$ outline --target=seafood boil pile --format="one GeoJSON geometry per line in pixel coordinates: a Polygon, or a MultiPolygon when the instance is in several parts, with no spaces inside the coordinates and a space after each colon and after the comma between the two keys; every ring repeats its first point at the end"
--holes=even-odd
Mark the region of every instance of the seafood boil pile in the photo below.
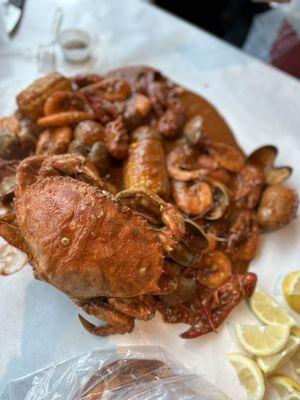
{"type": "MultiPolygon", "coordinates": [[[[190,327],[180,336],[188,340],[216,330],[236,305],[253,293],[257,279],[254,273],[247,272],[248,265],[258,251],[261,231],[270,231],[285,225],[295,216],[298,204],[296,191],[282,184],[292,173],[291,167],[279,167],[275,165],[277,149],[270,145],[262,147],[247,156],[240,149],[224,120],[206,100],[172,82],[154,69],[143,67],[132,67],[112,71],[104,75],[90,74],[68,78],[55,71],[37,80],[17,95],[18,110],[13,115],[0,120],[0,192],[1,204],[0,234],[8,243],[27,253],[36,278],[49,283],[67,295],[86,313],[105,321],[105,325],[96,326],[79,314],[80,323],[91,333],[102,336],[132,332],[136,319],[146,321],[154,317],[157,310],[166,323],[186,323],[190,327]]],[[[11,273],[0,269],[2,275],[11,273]]]]}

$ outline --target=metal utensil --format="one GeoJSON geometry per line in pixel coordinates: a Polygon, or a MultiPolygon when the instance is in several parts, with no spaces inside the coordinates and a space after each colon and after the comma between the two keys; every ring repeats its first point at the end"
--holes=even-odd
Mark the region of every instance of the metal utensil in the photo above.
{"type": "Polygon", "coordinates": [[[21,19],[23,11],[25,0],[8,0],[3,4],[4,12],[4,21],[5,27],[7,34],[12,35],[16,32],[16,29],[21,19]]]}

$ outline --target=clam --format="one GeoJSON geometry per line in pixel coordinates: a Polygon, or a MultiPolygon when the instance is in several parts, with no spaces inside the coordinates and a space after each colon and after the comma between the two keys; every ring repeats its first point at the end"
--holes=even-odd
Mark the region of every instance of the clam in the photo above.
{"type": "Polygon", "coordinates": [[[210,212],[205,215],[206,220],[216,220],[221,218],[225,213],[230,203],[230,199],[228,191],[226,187],[226,186],[219,182],[215,181],[213,181],[212,188],[214,203],[214,205],[210,212]]]}
{"type": "Polygon", "coordinates": [[[183,129],[184,135],[190,145],[194,145],[197,144],[203,135],[203,120],[201,116],[200,115],[196,115],[187,121],[183,129]]]}
{"type": "Polygon", "coordinates": [[[189,219],[185,219],[185,237],[181,241],[176,243],[173,247],[172,251],[169,253],[169,257],[176,262],[177,262],[186,267],[193,265],[201,252],[205,250],[208,246],[209,242],[206,234],[202,228],[195,222],[189,219]]]}
{"type": "Polygon", "coordinates": [[[276,229],[288,223],[295,216],[298,205],[298,200],[297,193],[291,188],[277,184],[267,187],[263,192],[257,212],[257,220],[261,228],[268,230],[276,229]]]}

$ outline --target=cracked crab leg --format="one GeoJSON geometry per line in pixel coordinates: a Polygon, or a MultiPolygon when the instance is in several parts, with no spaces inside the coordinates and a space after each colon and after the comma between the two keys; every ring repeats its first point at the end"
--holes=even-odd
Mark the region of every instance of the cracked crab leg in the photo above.
{"type": "Polygon", "coordinates": [[[87,314],[92,315],[107,322],[107,324],[102,326],[96,326],[90,322],[80,315],[79,314],[79,319],[82,325],[86,330],[95,335],[100,336],[107,336],[113,334],[123,334],[132,332],[134,325],[134,318],[126,315],[115,309],[108,304],[102,303],[101,300],[96,299],[86,303],[76,302],[87,314]]]}

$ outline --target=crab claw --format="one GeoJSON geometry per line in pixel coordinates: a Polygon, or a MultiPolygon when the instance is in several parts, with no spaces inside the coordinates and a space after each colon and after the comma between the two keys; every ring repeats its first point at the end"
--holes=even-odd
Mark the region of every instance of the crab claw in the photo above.
{"type": "Polygon", "coordinates": [[[132,190],[124,190],[118,193],[116,197],[124,204],[136,211],[144,217],[151,223],[155,225],[165,225],[176,240],[180,240],[184,236],[185,230],[185,225],[183,216],[173,205],[162,200],[158,195],[138,190],[132,190]]]}
{"type": "Polygon", "coordinates": [[[199,225],[192,221],[184,218],[180,212],[171,204],[164,201],[158,196],[154,194],[141,191],[129,190],[124,190],[117,195],[118,200],[133,209],[144,217],[154,225],[163,247],[169,258],[175,261],[182,266],[191,266],[199,256],[199,253],[203,251],[208,245],[208,241],[206,235],[199,225]]]}

